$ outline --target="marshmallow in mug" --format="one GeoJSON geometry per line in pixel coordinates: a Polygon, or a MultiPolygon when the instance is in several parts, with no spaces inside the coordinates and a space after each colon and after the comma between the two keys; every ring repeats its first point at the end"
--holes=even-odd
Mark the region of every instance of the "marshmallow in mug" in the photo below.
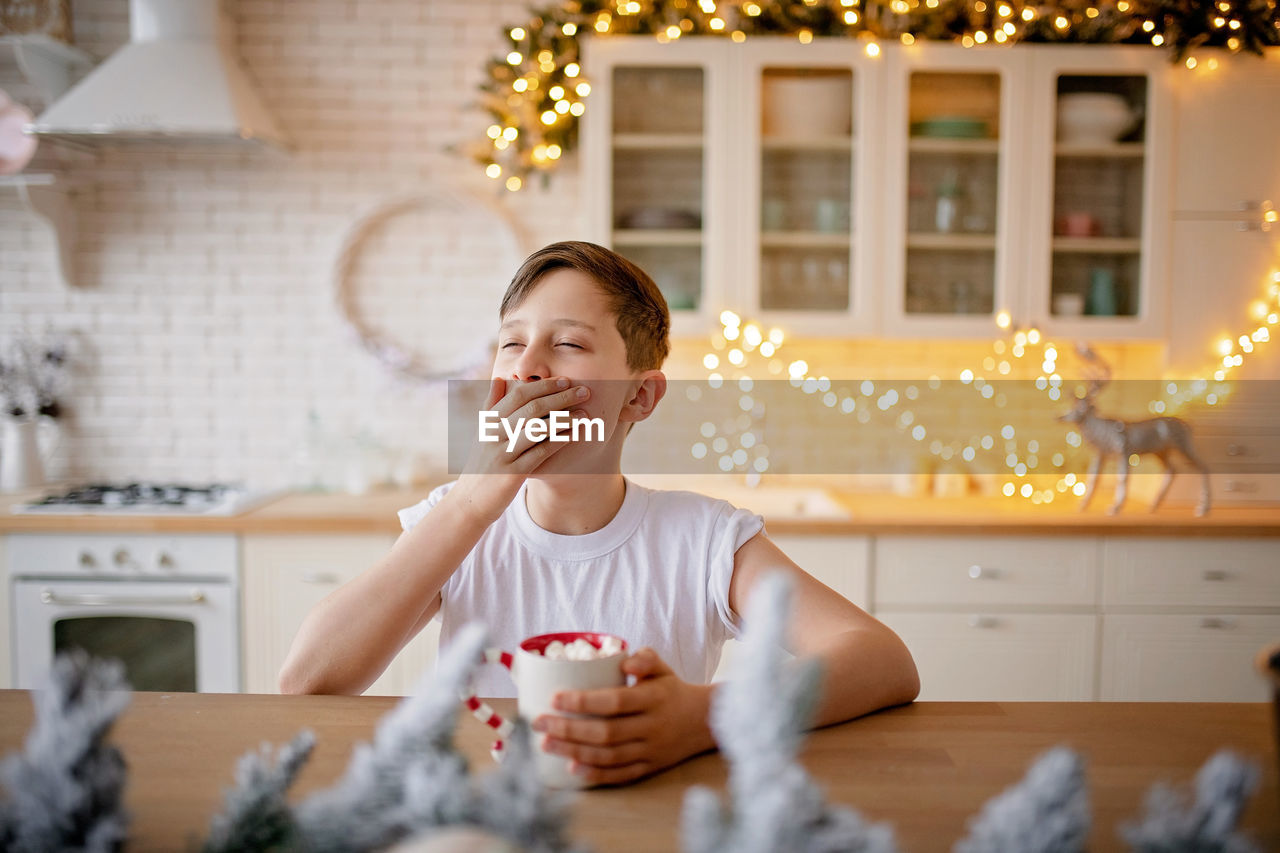
{"type": "Polygon", "coordinates": [[[612,636],[604,636],[601,641],[599,649],[586,639],[580,638],[568,644],[558,641],[551,641],[544,649],[543,656],[549,659],[582,661],[607,658],[619,654],[622,650],[622,642],[619,638],[612,636]]]}

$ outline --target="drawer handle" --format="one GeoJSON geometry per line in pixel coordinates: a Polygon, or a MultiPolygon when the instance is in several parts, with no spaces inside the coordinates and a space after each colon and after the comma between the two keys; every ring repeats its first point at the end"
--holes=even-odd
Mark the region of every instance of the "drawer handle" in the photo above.
{"type": "Polygon", "coordinates": [[[1230,576],[1226,570],[1218,569],[1208,569],[1203,572],[1203,580],[1211,582],[1219,582],[1228,580],[1230,576]]]}
{"type": "Polygon", "coordinates": [[[1234,628],[1234,624],[1231,620],[1215,617],[1206,617],[1201,620],[1200,628],[1211,630],[1222,630],[1234,628]]]}
{"type": "Polygon", "coordinates": [[[1233,457],[1244,455],[1247,453],[1247,446],[1234,442],[1227,445],[1226,450],[1226,455],[1233,457]]]}
{"type": "Polygon", "coordinates": [[[969,627],[976,629],[991,629],[999,626],[999,620],[991,616],[987,616],[971,615],[968,620],[969,627]]]}
{"type": "Polygon", "coordinates": [[[968,576],[972,579],[976,580],[983,579],[997,579],[1000,575],[1000,570],[975,564],[968,567],[968,576]]]}
{"type": "Polygon", "coordinates": [[[303,573],[302,578],[302,582],[310,584],[326,584],[330,585],[339,583],[339,577],[333,573],[329,572],[308,571],[303,573]]]}

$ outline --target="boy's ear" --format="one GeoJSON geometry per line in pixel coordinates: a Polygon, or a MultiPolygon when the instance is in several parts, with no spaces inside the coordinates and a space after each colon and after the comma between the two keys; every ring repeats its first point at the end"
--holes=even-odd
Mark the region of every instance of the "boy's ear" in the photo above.
{"type": "Polygon", "coordinates": [[[659,402],[665,395],[667,388],[667,379],[660,370],[650,370],[644,372],[634,381],[638,383],[634,389],[629,400],[624,405],[619,415],[619,422],[637,422],[647,419],[659,402]]]}

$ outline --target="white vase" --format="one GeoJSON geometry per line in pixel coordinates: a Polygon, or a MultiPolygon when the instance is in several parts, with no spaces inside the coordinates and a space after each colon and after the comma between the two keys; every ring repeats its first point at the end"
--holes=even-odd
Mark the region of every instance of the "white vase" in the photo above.
{"type": "Polygon", "coordinates": [[[38,440],[38,421],[31,419],[3,419],[3,438],[0,442],[0,491],[10,492],[44,485],[46,480],[43,461],[38,440]]]}

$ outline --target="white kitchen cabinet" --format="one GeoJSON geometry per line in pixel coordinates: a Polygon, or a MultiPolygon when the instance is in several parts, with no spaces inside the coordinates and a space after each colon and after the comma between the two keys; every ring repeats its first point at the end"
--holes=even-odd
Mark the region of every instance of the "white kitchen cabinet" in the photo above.
{"type": "Polygon", "coordinates": [[[895,289],[886,305],[885,332],[911,336],[991,337],[997,313],[1008,312],[1014,326],[1035,326],[1050,334],[1105,339],[1160,338],[1164,333],[1168,190],[1171,155],[1167,56],[1162,51],[1124,47],[1038,46],[984,50],[932,45],[888,52],[886,178],[885,281],[895,289]],[[1079,93],[1104,93],[1121,97],[1138,122],[1120,141],[1059,139],[1058,109],[1062,97],[1079,93]]]}
{"type": "Polygon", "coordinates": [[[952,45],[883,46],[881,57],[871,59],[856,40],[755,38],[738,45],[714,38],[683,38],[665,45],[645,36],[588,40],[583,59],[594,89],[582,129],[588,224],[594,239],[619,250],[653,273],[672,305],[676,334],[706,334],[724,306],[796,334],[991,337],[999,312],[1056,334],[1125,339],[1163,336],[1172,139],[1167,53],[1142,47],[1021,45],[1015,48],[967,49],[952,45]],[[1121,142],[1056,142],[1058,98],[1078,91],[1120,95],[1139,120],[1121,142]],[[1074,303],[1091,315],[1072,316],[1074,303]]]}
{"type": "Polygon", "coordinates": [[[1104,545],[1104,581],[1103,602],[1107,609],[1166,607],[1221,608],[1280,607],[1280,543],[1271,538],[1225,539],[1108,537],[1104,545]]]}
{"type": "Polygon", "coordinates": [[[1166,333],[1173,161],[1173,104],[1170,81],[1175,72],[1166,51],[1143,47],[1041,46],[1029,54],[1031,87],[1028,94],[1033,132],[1025,148],[1027,160],[1019,209],[1024,210],[1027,229],[1024,306],[1014,316],[1055,336],[1085,339],[1161,339],[1166,333]],[[1114,142],[1080,141],[1065,138],[1059,112],[1079,93],[1098,93],[1121,97],[1137,122],[1114,142]],[[1074,316],[1064,308],[1066,302],[1084,303],[1086,316],[1074,316]]]}
{"type": "Polygon", "coordinates": [[[1280,206],[1280,157],[1276,157],[1275,142],[1280,135],[1280,48],[1268,48],[1263,58],[1249,54],[1229,55],[1224,51],[1197,52],[1199,63],[1195,70],[1180,68],[1171,76],[1176,107],[1177,168],[1173,180],[1175,216],[1246,214],[1245,205],[1269,199],[1280,206]]]}
{"type": "Polygon", "coordinates": [[[968,613],[935,613],[883,612],[877,616],[900,636],[914,655],[921,679],[920,700],[975,701],[1064,701],[1093,699],[1098,620],[1094,615],[990,612],[975,609],[968,613]]]}
{"type": "Polygon", "coordinates": [[[1092,537],[1001,536],[877,536],[874,547],[874,615],[898,632],[914,656],[921,678],[923,700],[1082,700],[1095,698],[1099,540],[1092,537]]]}
{"type": "Polygon", "coordinates": [[[740,45],[716,38],[685,38],[665,45],[645,37],[614,37],[586,42],[583,66],[593,85],[592,104],[582,120],[583,159],[588,199],[588,224],[594,239],[621,252],[650,272],[669,300],[676,335],[700,335],[715,327],[721,310],[728,307],[768,324],[783,324],[791,334],[839,335],[873,331],[877,320],[875,277],[875,192],[879,64],[849,42],[817,40],[797,53],[793,39],[761,37],[740,45]],[[828,100],[812,101],[813,92],[828,100]]]}
{"type": "Polygon", "coordinates": [[[1261,615],[1222,613],[1211,615],[1107,614],[1103,620],[1101,699],[1123,701],[1215,701],[1266,702],[1269,690],[1253,665],[1259,650],[1280,637],[1280,613],[1261,615]]]}
{"type": "Polygon", "coordinates": [[[1102,698],[1120,700],[1175,700],[1264,701],[1266,688],[1252,665],[1258,650],[1280,637],[1280,544],[1269,538],[1212,539],[1113,537],[1104,542],[1104,562],[1102,666],[1102,698]]]}
{"type": "Polygon", "coordinates": [[[725,290],[731,274],[724,248],[733,237],[733,211],[722,202],[732,194],[732,175],[725,167],[726,154],[735,146],[729,112],[731,85],[727,42],[683,39],[657,50],[653,39],[612,38],[586,41],[583,65],[592,84],[591,103],[581,125],[587,223],[592,240],[617,250],[645,269],[662,290],[672,311],[673,333],[694,335],[710,327],[728,299],[725,290]]]}
{"type": "Polygon", "coordinates": [[[875,598],[877,613],[888,609],[968,606],[997,606],[1092,607],[1097,603],[1098,539],[1091,537],[952,536],[939,537],[878,536],[875,546],[875,598]]]}
{"type": "MultiPolygon", "coordinates": [[[[254,535],[242,539],[244,615],[243,637],[244,675],[246,693],[278,693],[277,677],[298,628],[311,608],[334,589],[384,557],[396,538],[391,536],[254,535]]],[[[366,691],[366,695],[409,695],[427,669],[434,665],[440,623],[433,621],[399,653],[380,678],[366,691]]]]}

